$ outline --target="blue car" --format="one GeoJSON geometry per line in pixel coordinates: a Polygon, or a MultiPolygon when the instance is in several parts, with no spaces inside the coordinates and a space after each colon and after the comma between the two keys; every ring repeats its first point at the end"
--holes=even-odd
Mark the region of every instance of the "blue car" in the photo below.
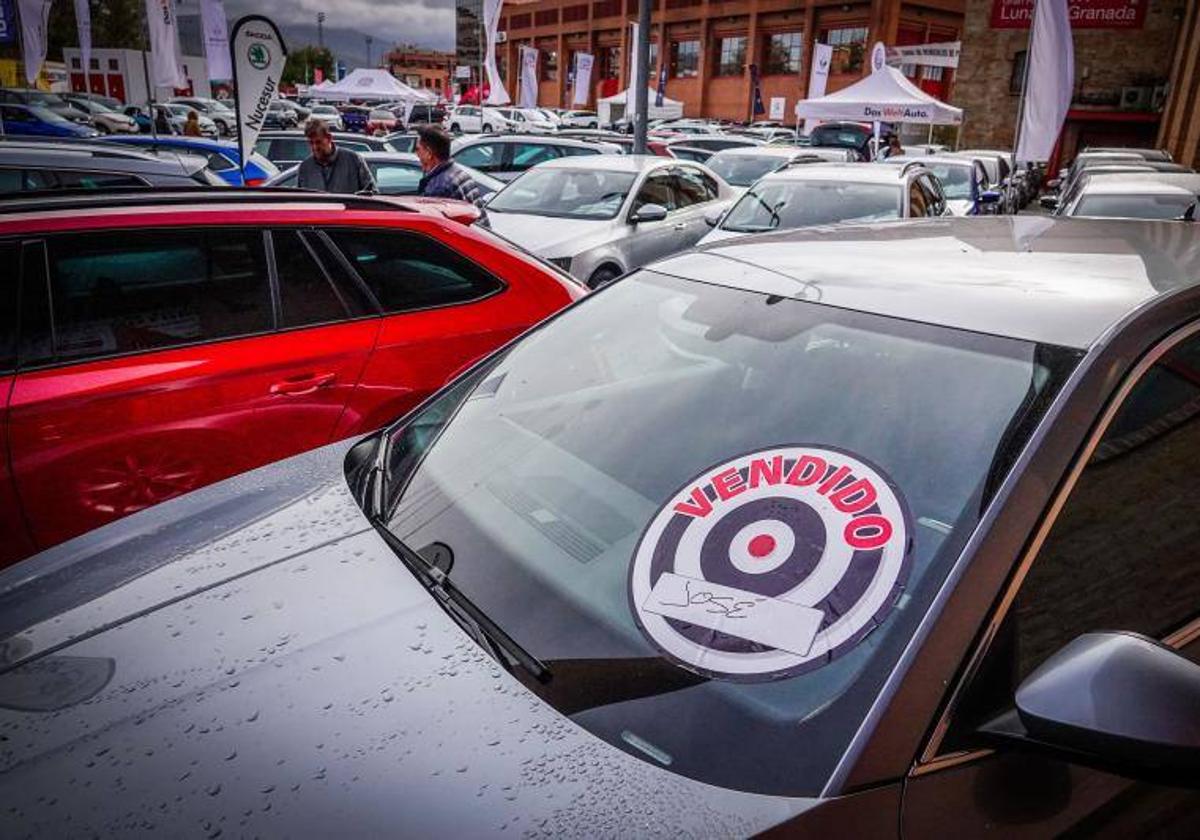
{"type": "Polygon", "coordinates": [[[35,105],[3,104],[0,108],[0,118],[3,122],[3,133],[8,135],[23,136],[62,137],[87,138],[100,136],[100,132],[93,128],[65,119],[44,106],[35,105]]]}
{"type": "Polygon", "coordinates": [[[263,156],[252,151],[247,163],[244,183],[242,175],[239,150],[235,143],[187,136],[169,136],[125,135],[107,137],[108,141],[147,148],[153,151],[170,150],[202,156],[208,159],[209,169],[232,186],[259,186],[280,172],[278,168],[263,156]]]}

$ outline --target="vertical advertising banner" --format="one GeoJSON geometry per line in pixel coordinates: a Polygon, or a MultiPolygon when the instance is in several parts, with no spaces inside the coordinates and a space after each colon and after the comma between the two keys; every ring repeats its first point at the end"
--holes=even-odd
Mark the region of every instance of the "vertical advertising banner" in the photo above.
{"type": "Polygon", "coordinates": [[[750,66],[750,73],[752,89],[752,100],[753,104],[752,113],[756,118],[767,112],[762,99],[759,71],[757,64],[752,63],[750,66]]]}
{"type": "Polygon", "coordinates": [[[50,0],[18,0],[21,29],[22,56],[27,83],[32,87],[36,82],[46,57],[48,18],[50,7],[50,0]]]}
{"type": "Polygon", "coordinates": [[[0,0],[0,45],[7,45],[15,43],[17,39],[14,8],[15,0],[0,0]]]}
{"type": "Polygon", "coordinates": [[[279,95],[279,86],[287,55],[286,47],[275,24],[263,16],[251,15],[240,18],[233,27],[230,50],[236,93],[235,103],[238,121],[238,143],[243,172],[247,158],[261,130],[271,101],[279,95]]]}
{"type": "Polygon", "coordinates": [[[520,51],[520,86],[518,104],[521,108],[536,108],[538,96],[538,78],[537,65],[539,52],[536,48],[521,46],[520,51]]]}
{"type": "Polygon", "coordinates": [[[665,91],[667,80],[667,66],[664,64],[660,69],[658,75],[658,81],[655,102],[655,107],[662,108],[665,97],[665,91]]]}
{"type": "Polygon", "coordinates": [[[75,0],[74,7],[77,24],[78,39],[83,71],[86,78],[89,73],[92,44],[92,34],[90,16],[90,9],[88,0],[75,0]]]}
{"type": "Polygon", "coordinates": [[[1024,100],[1015,158],[1020,162],[1049,160],[1071,102],[1074,84],[1074,63],[1073,42],[1067,0],[1037,0],[1036,12],[1031,33],[1024,100]]]}
{"type": "Polygon", "coordinates": [[[222,80],[231,79],[233,74],[230,58],[227,18],[221,0],[200,0],[202,31],[209,78],[213,80],[222,80]]]}
{"type": "Polygon", "coordinates": [[[589,96],[594,59],[594,55],[587,53],[575,53],[575,75],[572,99],[572,105],[586,105],[589,96]]]}
{"type": "Polygon", "coordinates": [[[495,105],[505,105],[511,101],[498,70],[495,57],[500,16],[503,0],[484,0],[483,11],[486,39],[486,51],[484,61],[484,68],[488,89],[486,104],[495,105]]]}
{"type": "MultiPolygon", "coordinates": [[[[825,44],[817,43],[814,45],[810,78],[806,98],[811,99],[819,98],[825,95],[833,54],[833,46],[825,44]]],[[[803,128],[806,132],[816,125],[818,121],[806,120],[803,128]]]]}
{"type": "Polygon", "coordinates": [[[150,72],[151,84],[156,87],[183,88],[187,86],[186,78],[182,70],[181,54],[179,44],[177,18],[174,0],[146,0],[146,11],[151,50],[150,72]]]}

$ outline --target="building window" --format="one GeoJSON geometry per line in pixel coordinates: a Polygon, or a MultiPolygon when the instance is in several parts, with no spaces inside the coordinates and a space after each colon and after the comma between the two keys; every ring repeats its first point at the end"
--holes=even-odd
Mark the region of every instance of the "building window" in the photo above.
{"type": "Polygon", "coordinates": [[[588,16],[588,6],[584,4],[565,7],[562,11],[562,19],[564,23],[569,23],[582,21],[586,21],[588,16]]]}
{"type": "Polygon", "coordinates": [[[600,78],[619,78],[621,63],[621,52],[619,46],[599,47],[600,78]]]}
{"type": "Polygon", "coordinates": [[[525,29],[530,27],[532,20],[531,14],[527,13],[523,14],[516,14],[511,17],[511,29],[516,30],[525,29]]]}
{"type": "Polygon", "coordinates": [[[558,24],[558,9],[541,10],[535,13],[535,24],[538,26],[550,26],[558,24]]]}
{"type": "Polygon", "coordinates": [[[671,43],[671,76],[677,78],[692,78],[698,76],[700,43],[697,39],[686,41],[675,41],[671,43]]]}
{"type": "Polygon", "coordinates": [[[551,50],[542,50],[543,54],[541,62],[541,79],[545,81],[557,81],[558,77],[558,56],[557,51],[551,50]]]}
{"type": "Polygon", "coordinates": [[[112,58],[108,60],[108,66],[110,71],[119,71],[119,64],[118,59],[112,58]]]}
{"type": "Polygon", "coordinates": [[[71,60],[71,64],[72,68],[77,70],[81,68],[81,59],[77,57],[73,57],[71,60]]]}
{"type": "Polygon", "coordinates": [[[1028,52],[1025,49],[1014,53],[1012,72],[1010,77],[1009,90],[1010,95],[1020,95],[1023,87],[1028,52]]]}
{"type": "Polygon", "coordinates": [[[822,33],[821,41],[833,47],[833,56],[831,66],[831,73],[861,73],[864,63],[868,33],[867,27],[845,27],[827,30],[822,33]]]}
{"type": "Polygon", "coordinates": [[[803,47],[803,36],[801,32],[788,32],[768,34],[765,48],[764,75],[795,75],[800,73],[803,47]]]}
{"type": "Polygon", "coordinates": [[[744,73],[746,40],[744,36],[723,37],[719,41],[719,54],[716,72],[716,76],[740,76],[744,73]]]}
{"type": "Polygon", "coordinates": [[[592,15],[593,19],[612,17],[616,17],[622,15],[622,7],[621,0],[601,0],[592,4],[592,15]]]}

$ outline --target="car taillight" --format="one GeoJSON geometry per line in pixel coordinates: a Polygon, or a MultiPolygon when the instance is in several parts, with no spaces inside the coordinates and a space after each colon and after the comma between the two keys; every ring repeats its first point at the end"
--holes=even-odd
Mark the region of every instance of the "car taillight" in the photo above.
{"type": "Polygon", "coordinates": [[[267,179],[259,178],[249,178],[244,180],[245,186],[252,187],[260,186],[264,184],[267,179]]]}

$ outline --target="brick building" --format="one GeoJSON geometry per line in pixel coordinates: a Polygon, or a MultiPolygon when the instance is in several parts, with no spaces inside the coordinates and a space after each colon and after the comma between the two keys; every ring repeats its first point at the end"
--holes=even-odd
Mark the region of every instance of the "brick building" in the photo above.
{"type": "MultiPolygon", "coordinates": [[[[1071,0],[1076,68],[1074,97],[1052,166],[1069,160],[1086,145],[1165,145],[1163,111],[1188,67],[1195,73],[1195,60],[1174,62],[1172,58],[1188,44],[1196,51],[1196,0],[1071,0]],[[1192,38],[1183,38],[1185,17],[1191,16],[1192,38]]],[[[1032,0],[966,0],[966,15],[960,64],[955,89],[956,104],[965,110],[962,138],[964,145],[987,148],[1013,148],[1021,82],[1029,34],[1028,21],[1022,19],[1032,0]]],[[[1196,108],[1193,94],[1191,105],[1179,107],[1176,133],[1183,137],[1190,118],[1192,142],[1189,148],[1183,140],[1176,140],[1176,158],[1196,159],[1196,108]]],[[[1191,86],[1194,95],[1197,78],[1193,74],[1191,86]]]]}
{"type": "MultiPolygon", "coordinates": [[[[836,48],[827,93],[840,89],[863,77],[873,42],[906,45],[958,40],[963,24],[963,0],[653,0],[650,77],[653,81],[661,65],[667,68],[666,96],[684,102],[684,115],[739,119],[751,117],[750,64],[761,68],[763,103],[782,96],[789,119],[795,102],[806,95],[813,43],[828,43],[836,48]]],[[[525,44],[539,49],[539,105],[569,107],[571,70],[576,52],[589,52],[596,57],[588,105],[593,107],[597,98],[618,92],[629,86],[630,22],[637,19],[638,0],[505,0],[499,27],[505,38],[497,47],[498,65],[510,94],[516,96],[519,47],[525,44]]],[[[466,61],[478,53],[478,0],[458,0],[459,54],[466,61]]],[[[953,70],[924,67],[905,68],[916,82],[939,98],[953,100],[953,70]]]]}
{"type": "Polygon", "coordinates": [[[442,95],[452,76],[456,53],[425,50],[409,46],[400,46],[385,55],[385,63],[393,76],[411,87],[428,89],[442,95]]]}

